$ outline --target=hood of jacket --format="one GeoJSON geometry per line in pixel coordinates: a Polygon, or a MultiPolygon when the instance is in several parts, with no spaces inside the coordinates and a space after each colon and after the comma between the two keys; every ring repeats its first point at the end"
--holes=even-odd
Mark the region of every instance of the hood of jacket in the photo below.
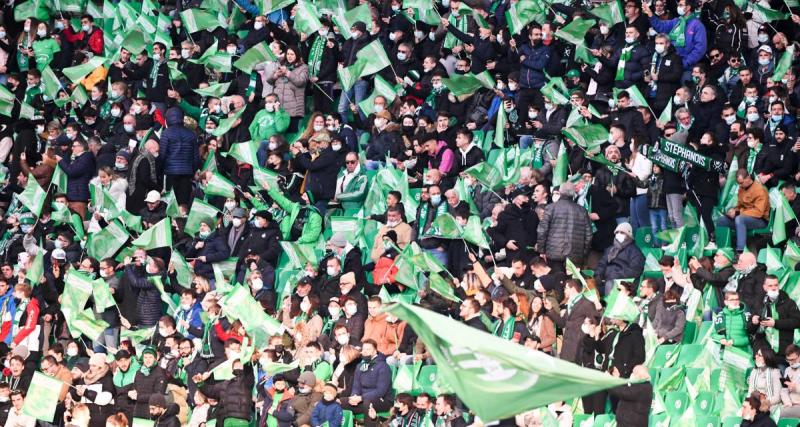
{"type": "Polygon", "coordinates": [[[166,113],[166,122],[169,127],[182,125],[184,121],[184,113],[180,108],[174,107],[169,109],[166,113]]]}

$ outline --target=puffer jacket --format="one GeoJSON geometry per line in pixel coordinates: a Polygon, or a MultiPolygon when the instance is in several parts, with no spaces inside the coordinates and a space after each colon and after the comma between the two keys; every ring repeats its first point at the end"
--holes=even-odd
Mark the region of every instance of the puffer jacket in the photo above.
{"type": "Polygon", "coordinates": [[[305,102],[304,95],[309,76],[307,65],[301,64],[290,71],[288,75],[284,76],[276,77],[274,73],[267,79],[268,83],[274,87],[274,92],[277,96],[283,107],[290,117],[299,117],[303,116],[305,108],[305,102]]]}
{"type": "Polygon", "coordinates": [[[393,400],[392,381],[392,374],[390,369],[383,354],[379,353],[369,362],[362,360],[361,365],[357,367],[355,374],[353,385],[352,394],[357,395],[362,397],[363,401],[368,402],[376,401],[380,399],[387,401],[393,400]]]}
{"type": "Polygon", "coordinates": [[[300,166],[307,171],[306,182],[306,190],[311,192],[315,200],[329,200],[335,195],[336,187],[336,178],[339,171],[339,167],[336,154],[330,147],[320,151],[318,155],[314,158],[308,153],[301,154],[297,157],[297,161],[300,166]]]}
{"type": "Polygon", "coordinates": [[[627,279],[634,279],[639,277],[642,273],[644,268],[645,258],[641,251],[632,240],[628,240],[615,257],[611,260],[609,252],[615,247],[613,245],[608,247],[602,257],[595,271],[595,277],[598,282],[606,280],[627,279]]]}
{"type": "Polygon", "coordinates": [[[162,133],[160,139],[160,153],[164,159],[164,173],[167,175],[192,175],[195,171],[195,165],[200,165],[200,159],[197,141],[197,136],[190,130],[183,125],[184,119],[183,111],[179,108],[173,107],[166,112],[166,117],[167,127],[162,133]]]}
{"type": "Polygon", "coordinates": [[[129,265],[125,267],[125,278],[132,288],[138,293],[136,310],[139,326],[151,327],[157,324],[162,314],[162,307],[160,294],[157,288],[148,279],[148,275],[143,267],[138,267],[134,265],[129,265]]]}
{"type": "MultiPolygon", "coordinates": [[[[217,420],[221,421],[226,419],[233,418],[250,421],[251,417],[250,409],[252,405],[251,391],[253,386],[254,381],[252,375],[236,375],[232,379],[214,384],[198,383],[199,390],[205,395],[211,398],[219,401],[217,413],[217,420]]],[[[249,365],[244,367],[249,370],[249,365]]]]}
{"type": "Polygon", "coordinates": [[[149,418],[149,400],[151,396],[159,394],[164,395],[166,391],[167,383],[167,375],[165,370],[156,364],[151,369],[149,375],[145,375],[140,369],[136,374],[133,385],[133,390],[135,390],[137,395],[133,413],[134,417],[143,418],[149,418]]]}
{"type": "Polygon", "coordinates": [[[402,144],[398,133],[393,130],[394,126],[389,125],[384,131],[376,131],[371,135],[370,142],[366,148],[366,159],[376,161],[385,161],[387,156],[394,158],[398,158],[401,154],[401,150],[402,144]]]}
{"type": "Polygon", "coordinates": [[[684,328],[686,321],[686,312],[683,306],[677,304],[668,307],[664,306],[657,311],[654,321],[654,328],[657,336],[676,343],[682,342],[684,328]]]}
{"type": "Polygon", "coordinates": [[[93,154],[88,151],[83,153],[74,159],[64,158],[58,164],[68,177],[67,188],[67,197],[69,201],[88,201],[90,198],[89,183],[96,171],[95,159],[93,154]]]}
{"type": "MultiPolygon", "coordinates": [[[[293,393],[289,390],[285,390],[280,397],[280,400],[271,415],[276,418],[278,427],[290,427],[295,424],[294,422],[295,414],[291,407],[291,403],[294,397],[293,393]]],[[[275,397],[276,391],[274,388],[270,388],[264,396],[264,402],[260,416],[263,422],[264,423],[259,425],[268,425],[268,411],[275,403],[275,397]]]]}
{"type": "Polygon", "coordinates": [[[563,198],[546,207],[542,219],[539,223],[537,244],[540,252],[546,254],[548,260],[555,260],[562,261],[568,258],[577,264],[582,263],[588,253],[592,236],[591,223],[587,211],[571,200],[563,198]]]}
{"type": "Polygon", "coordinates": [[[726,307],[714,317],[714,329],[711,333],[711,339],[718,343],[723,339],[732,340],[733,346],[744,350],[750,354],[750,341],[747,332],[747,326],[751,317],[751,313],[741,304],[739,308],[732,310],[726,307]]]}
{"type": "Polygon", "coordinates": [[[220,235],[218,231],[215,231],[205,239],[200,239],[199,234],[191,241],[187,245],[186,257],[192,258],[205,257],[205,261],[196,259],[194,265],[194,273],[210,279],[214,277],[212,263],[219,262],[227,259],[230,252],[226,240],[220,235]],[[202,248],[196,249],[196,244],[201,241],[204,243],[202,248]]]}
{"type": "Polygon", "coordinates": [[[330,427],[341,427],[343,419],[343,412],[340,404],[336,401],[327,402],[321,399],[316,405],[313,410],[311,420],[311,427],[319,427],[326,423],[330,427]]]}
{"type": "Polygon", "coordinates": [[[526,57],[521,61],[520,76],[520,87],[537,89],[541,88],[546,83],[545,70],[550,60],[552,54],[551,47],[540,43],[536,46],[526,43],[520,48],[520,56],[526,57]]]}

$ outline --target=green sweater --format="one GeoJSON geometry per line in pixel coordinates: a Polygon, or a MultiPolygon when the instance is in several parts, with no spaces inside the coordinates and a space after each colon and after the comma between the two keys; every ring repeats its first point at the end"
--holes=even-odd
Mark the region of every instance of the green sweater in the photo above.
{"type": "MultiPolygon", "coordinates": [[[[289,241],[291,234],[292,225],[296,219],[301,210],[301,205],[286,198],[280,190],[271,187],[267,193],[278,206],[288,214],[281,219],[279,227],[282,235],[282,240],[289,241]]],[[[296,241],[298,243],[316,243],[322,231],[322,217],[319,213],[313,206],[308,206],[308,218],[304,225],[301,235],[296,241]]]]}
{"type": "Polygon", "coordinates": [[[253,141],[264,141],[268,139],[273,135],[285,132],[290,123],[290,118],[288,114],[282,107],[271,113],[264,109],[258,112],[248,128],[253,141]]]}
{"type": "Polygon", "coordinates": [[[746,351],[750,353],[750,344],[747,332],[747,322],[750,316],[741,305],[738,309],[732,310],[726,307],[715,317],[711,339],[718,343],[723,339],[732,340],[734,346],[746,351]]]}

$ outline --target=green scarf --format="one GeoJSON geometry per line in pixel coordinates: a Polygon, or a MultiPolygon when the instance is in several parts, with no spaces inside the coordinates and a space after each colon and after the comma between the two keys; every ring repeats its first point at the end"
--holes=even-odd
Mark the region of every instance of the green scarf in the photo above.
{"type": "Polygon", "coordinates": [[[149,376],[151,372],[151,368],[147,367],[144,365],[142,365],[139,371],[140,372],[145,376],[149,376]]]}
{"type": "Polygon", "coordinates": [[[578,302],[579,302],[582,297],[582,294],[579,294],[569,300],[567,304],[567,314],[570,314],[573,306],[578,302]]]}
{"type": "Polygon", "coordinates": [[[684,16],[678,18],[678,22],[668,34],[673,43],[677,47],[685,47],[686,42],[685,37],[685,31],[688,20],[696,18],[697,14],[693,13],[688,15],[684,16]]]}
{"type": "Polygon", "coordinates": [[[749,174],[753,174],[754,164],[757,156],[761,149],[761,144],[760,144],[755,148],[750,148],[746,166],[746,170],[747,170],[749,174]]]}
{"type": "Polygon", "coordinates": [[[312,77],[316,77],[319,71],[321,64],[322,57],[324,52],[325,42],[322,37],[317,37],[314,41],[312,45],[310,50],[308,63],[309,65],[309,71],[312,77]]]}
{"type": "MultiPolygon", "coordinates": [[[[773,327],[765,327],[764,330],[766,338],[772,349],[777,353],[779,352],[779,337],[780,331],[773,327]]],[[[771,313],[773,321],[779,320],[779,314],[777,309],[775,305],[777,301],[770,301],[768,305],[766,310],[765,310],[767,314],[771,313]]],[[[767,381],[768,383],[771,381],[767,381]]]]}
{"type": "Polygon", "coordinates": [[[495,328],[494,335],[498,336],[507,340],[512,340],[514,332],[515,320],[513,316],[506,321],[499,322],[495,328]]]}
{"type": "MultiPolygon", "coordinates": [[[[273,396],[271,407],[272,413],[276,410],[281,401],[282,396],[284,392],[276,392],[273,396]]],[[[278,427],[278,422],[274,415],[268,415],[267,420],[267,427],[278,427]]]]}
{"type": "Polygon", "coordinates": [[[628,45],[622,49],[620,58],[618,63],[616,72],[615,81],[620,81],[624,80],[624,75],[626,63],[631,59],[632,51],[637,45],[639,43],[635,42],[629,45],[628,45]]]}
{"type": "Polygon", "coordinates": [[[156,88],[157,86],[157,81],[158,73],[161,63],[160,61],[153,61],[153,66],[150,72],[150,76],[149,77],[152,82],[152,89],[156,88]]]}
{"type": "MultiPolygon", "coordinates": [[[[448,18],[448,22],[456,28],[463,33],[467,33],[467,16],[456,16],[451,13],[448,18]]],[[[459,39],[454,35],[448,31],[444,41],[443,48],[447,49],[451,49],[461,43],[459,39]]]]}

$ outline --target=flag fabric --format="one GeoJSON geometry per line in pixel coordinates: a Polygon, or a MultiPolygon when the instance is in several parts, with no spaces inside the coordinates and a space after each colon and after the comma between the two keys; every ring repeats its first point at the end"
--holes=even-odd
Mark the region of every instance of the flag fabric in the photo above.
{"type": "Polygon", "coordinates": [[[166,217],[146,230],[137,238],[131,244],[146,250],[172,246],[172,238],[171,217],[166,217]]]}
{"type": "Polygon", "coordinates": [[[258,44],[245,51],[243,55],[233,63],[234,67],[241,70],[246,73],[250,73],[257,64],[268,61],[277,61],[277,59],[266,41],[258,44]]]}
{"type": "Polygon", "coordinates": [[[188,33],[193,33],[208,29],[212,29],[221,26],[216,16],[209,12],[201,9],[193,8],[180,12],[180,18],[188,33]]]}
{"type": "Polygon", "coordinates": [[[774,82],[779,82],[790,69],[794,58],[795,46],[794,44],[790,44],[782,55],[774,70],[771,80],[774,82]]]}
{"type": "Polygon", "coordinates": [[[206,196],[214,195],[231,198],[235,198],[235,186],[231,181],[216,171],[211,173],[212,174],[203,190],[206,196]]]}
{"type": "Polygon", "coordinates": [[[99,232],[91,234],[86,244],[87,253],[93,258],[98,259],[103,259],[111,257],[120,249],[123,247],[130,237],[124,226],[121,225],[119,221],[114,220],[99,232]]]}
{"type": "MultiPolygon", "coordinates": [[[[367,25],[367,29],[371,31],[372,23],[372,15],[368,4],[362,4],[344,12],[344,7],[337,6],[336,10],[332,10],[332,19],[339,29],[339,33],[346,39],[352,38],[352,34],[350,32],[350,28],[357,22],[363,22],[367,25]]],[[[404,8],[414,7],[404,4],[404,8]]]]}
{"type": "Polygon", "coordinates": [[[609,27],[613,26],[624,21],[624,9],[620,0],[611,0],[610,2],[600,5],[589,10],[589,13],[604,21],[609,27]]]}
{"type": "Polygon", "coordinates": [[[227,82],[225,83],[216,83],[212,84],[205,88],[201,88],[195,89],[193,91],[203,97],[214,97],[218,98],[222,96],[227,92],[231,82],[227,82]]]}
{"type": "Polygon", "coordinates": [[[94,301],[94,305],[97,311],[101,312],[106,309],[116,305],[113,295],[107,282],[103,278],[99,278],[92,281],[92,294],[94,301]]]}
{"type": "Polygon", "coordinates": [[[162,200],[166,205],[166,215],[172,218],[181,216],[180,208],[174,193],[174,189],[170,189],[170,191],[163,196],[162,200]]]}
{"type": "Polygon", "coordinates": [[[296,1],[294,0],[260,0],[259,2],[261,14],[265,15],[271,12],[288,7],[296,1]]]}
{"type": "Polygon", "coordinates": [[[86,274],[72,268],[68,270],[64,279],[64,290],[61,301],[62,307],[70,310],[75,313],[82,311],[91,296],[93,292],[93,288],[92,279],[86,274]]]}
{"type": "Polygon", "coordinates": [[[782,12],[762,6],[759,4],[754,2],[749,4],[753,9],[754,15],[756,16],[760,15],[762,19],[762,22],[772,22],[778,20],[782,20],[791,18],[791,13],[786,13],[782,12]]]}
{"type": "Polygon", "coordinates": [[[592,19],[586,19],[576,18],[567,25],[559,29],[555,32],[555,36],[575,45],[584,45],[585,43],[584,39],[587,31],[595,25],[596,21],[592,19]]]}
{"type": "Polygon", "coordinates": [[[170,258],[170,262],[173,266],[175,270],[178,284],[183,287],[188,288],[191,286],[191,281],[193,280],[194,272],[192,268],[185,259],[181,253],[173,249],[172,254],[170,258]]]}
{"type": "Polygon", "coordinates": [[[258,348],[262,348],[268,344],[269,337],[275,335],[282,334],[284,328],[279,322],[265,313],[259,302],[254,299],[251,295],[248,288],[241,286],[235,286],[233,291],[226,295],[220,300],[220,304],[228,316],[235,320],[239,320],[252,338],[254,343],[258,348]]]}
{"type": "Polygon", "coordinates": [[[455,295],[453,287],[438,273],[431,273],[429,279],[428,283],[430,288],[441,296],[448,300],[456,302],[461,302],[460,298],[455,295]]]}
{"type": "Polygon", "coordinates": [[[71,335],[75,339],[83,335],[93,341],[97,340],[104,330],[108,328],[109,324],[101,319],[97,319],[94,314],[89,308],[81,311],[75,311],[71,309],[63,309],[65,319],[71,335]]]}
{"type": "Polygon", "coordinates": [[[569,162],[568,157],[566,151],[566,147],[564,143],[559,144],[559,149],[556,163],[553,169],[552,188],[558,188],[562,183],[566,182],[569,171],[569,162]]]}
{"type": "Polygon", "coordinates": [[[244,163],[254,166],[258,166],[257,153],[260,145],[260,141],[245,141],[247,142],[233,143],[225,155],[232,157],[244,163]]]}
{"type": "Polygon", "coordinates": [[[211,370],[212,378],[218,381],[225,381],[234,378],[233,369],[233,364],[237,359],[228,359],[215,367],[211,370]]]}
{"type": "Polygon", "coordinates": [[[356,58],[366,60],[366,64],[362,72],[362,76],[370,75],[378,72],[391,65],[391,64],[380,40],[376,39],[359,50],[356,54],[356,58]]]}
{"type": "Polygon", "coordinates": [[[28,390],[26,390],[26,396],[22,410],[23,414],[45,422],[53,423],[60,396],[64,383],[57,379],[40,372],[34,372],[28,390]]]}
{"type": "Polygon", "coordinates": [[[613,298],[608,298],[608,305],[604,313],[604,316],[610,318],[623,320],[627,322],[633,322],[639,319],[640,313],[638,307],[633,300],[629,297],[620,293],[616,293],[613,298]]]}
{"type": "Polygon", "coordinates": [[[49,65],[42,70],[42,74],[41,81],[44,88],[43,92],[45,96],[49,98],[50,100],[54,100],[58,98],[58,92],[63,89],[63,86],[58,78],[50,67],[49,65]]]}
{"type": "Polygon", "coordinates": [[[189,235],[194,236],[199,229],[201,221],[211,221],[216,223],[216,218],[220,211],[215,208],[215,207],[200,199],[194,199],[183,230],[189,235]]]}
{"type": "Polygon", "coordinates": [[[33,175],[29,173],[27,183],[25,188],[18,196],[19,201],[35,215],[38,217],[41,215],[41,211],[47,195],[47,193],[41,188],[33,175]]]}
{"type": "Polygon", "coordinates": [[[467,223],[462,230],[462,238],[466,241],[479,247],[487,250],[490,248],[489,241],[481,224],[481,219],[477,216],[473,215],[468,218],[467,223]]]}
{"type": "Polygon", "coordinates": [[[90,184],[89,188],[90,192],[90,199],[91,205],[97,210],[106,212],[112,216],[116,216],[119,214],[119,210],[116,205],[114,198],[110,194],[101,184],[97,183],[98,184],[90,184]]]}
{"type": "MultiPolygon", "coordinates": [[[[245,108],[241,108],[240,110],[235,112],[233,115],[220,120],[216,128],[212,131],[212,135],[220,137],[230,131],[230,130],[236,122],[241,117],[245,110],[245,108]]],[[[211,158],[213,159],[213,155],[211,158]]]]}
{"type": "Polygon", "coordinates": [[[770,203],[773,209],[775,209],[774,220],[772,226],[772,243],[775,245],[786,240],[787,236],[786,231],[786,222],[793,221],[798,221],[788,201],[781,191],[777,187],[769,192],[770,203]]]}
{"type": "Polygon", "coordinates": [[[468,95],[473,93],[482,88],[492,89],[496,84],[494,80],[488,72],[487,70],[479,74],[468,73],[463,75],[454,75],[449,78],[442,79],[443,83],[454,96],[468,95]]]}
{"type": "Polygon", "coordinates": [[[337,70],[339,80],[344,90],[350,90],[357,80],[361,78],[368,61],[366,60],[358,59],[351,65],[337,70]]]}
{"type": "Polygon", "coordinates": [[[65,68],[63,69],[62,73],[74,83],[78,83],[85,77],[99,67],[105,65],[107,58],[100,56],[94,56],[86,62],[76,66],[65,68]]]}
{"type": "Polygon", "coordinates": [[[511,7],[505,13],[506,21],[508,25],[510,33],[513,35],[519,34],[523,28],[536,18],[541,17],[546,13],[536,0],[522,0],[515,3],[511,3],[511,7]]]}
{"type": "Polygon", "coordinates": [[[668,102],[666,106],[662,111],[657,120],[665,124],[672,120],[672,102],[668,102]]]}
{"type": "Polygon", "coordinates": [[[479,331],[452,319],[419,307],[397,302],[384,310],[407,322],[423,341],[436,362],[439,376],[478,417],[485,421],[508,418],[525,411],[559,401],[572,399],[601,390],[624,384],[630,380],[615,378],[607,374],[563,361],[484,332],[479,331]]]}
{"type": "Polygon", "coordinates": [[[318,31],[322,26],[318,16],[320,16],[316,6],[308,1],[299,1],[295,9],[294,22],[294,28],[298,33],[302,33],[306,35],[310,35],[318,31]]]}
{"type": "Polygon", "coordinates": [[[44,251],[41,247],[37,247],[37,252],[35,256],[31,262],[30,266],[27,271],[26,277],[34,287],[38,285],[40,280],[43,276],[44,270],[44,251]]]}
{"type": "Polygon", "coordinates": [[[562,134],[573,142],[581,147],[589,153],[599,153],[599,148],[603,143],[607,141],[608,135],[608,131],[603,125],[597,124],[589,124],[591,125],[577,126],[570,128],[562,129],[562,134]]]}
{"type": "Polygon", "coordinates": [[[397,92],[397,88],[388,82],[379,75],[376,75],[373,80],[373,84],[374,88],[372,94],[367,98],[358,103],[359,107],[366,116],[374,113],[374,101],[377,96],[382,96],[386,101],[387,105],[391,104],[396,98],[397,92]]]}
{"type": "Polygon", "coordinates": [[[57,188],[59,192],[66,193],[67,190],[68,178],[66,174],[60,166],[61,165],[56,165],[51,180],[51,184],[57,188]]]}
{"type": "Polygon", "coordinates": [[[464,173],[473,177],[483,185],[490,189],[494,189],[501,185],[502,177],[502,172],[498,171],[494,166],[486,162],[482,162],[464,170],[464,173]]]}
{"type": "Polygon", "coordinates": [[[290,371],[298,368],[299,364],[299,360],[295,360],[289,364],[274,362],[269,363],[264,369],[267,375],[272,376],[281,373],[290,371]]]}
{"type": "Polygon", "coordinates": [[[495,146],[501,149],[505,147],[505,141],[507,136],[507,132],[506,127],[508,125],[507,116],[506,110],[502,107],[498,109],[497,114],[495,125],[495,130],[494,137],[493,141],[495,146]]]}

